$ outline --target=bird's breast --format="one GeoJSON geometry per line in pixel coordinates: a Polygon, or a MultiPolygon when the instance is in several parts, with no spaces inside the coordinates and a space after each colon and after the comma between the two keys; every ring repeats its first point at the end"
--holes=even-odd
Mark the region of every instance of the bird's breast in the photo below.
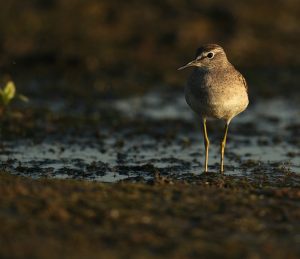
{"type": "Polygon", "coordinates": [[[228,75],[208,74],[195,70],[189,78],[185,91],[186,100],[190,107],[197,113],[203,117],[210,117],[228,120],[244,110],[248,104],[248,97],[246,89],[242,83],[233,76],[231,79],[228,75]]]}

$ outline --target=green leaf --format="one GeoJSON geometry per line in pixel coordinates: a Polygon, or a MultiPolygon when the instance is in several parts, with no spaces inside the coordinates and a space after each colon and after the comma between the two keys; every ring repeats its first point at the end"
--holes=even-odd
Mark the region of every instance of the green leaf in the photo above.
{"type": "Polygon", "coordinates": [[[11,81],[9,81],[6,85],[3,91],[2,96],[3,101],[4,105],[6,105],[15,97],[16,89],[14,83],[11,81]]]}

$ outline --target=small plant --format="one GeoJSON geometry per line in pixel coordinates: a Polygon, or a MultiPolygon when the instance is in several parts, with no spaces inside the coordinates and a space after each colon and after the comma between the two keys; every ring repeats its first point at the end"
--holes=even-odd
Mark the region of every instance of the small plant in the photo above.
{"type": "Polygon", "coordinates": [[[5,86],[4,88],[0,88],[0,115],[2,115],[3,114],[5,109],[6,109],[13,99],[17,98],[25,102],[29,101],[28,100],[28,98],[26,96],[18,94],[17,96],[16,93],[16,89],[15,84],[11,81],[9,81],[5,86]]]}
{"type": "Polygon", "coordinates": [[[15,96],[16,90],[14,83],[11,81],[6,84],[6,86],[2,89],[0,89],[1,105],[3,106],[7,106],[10,102],[15,96]]]}

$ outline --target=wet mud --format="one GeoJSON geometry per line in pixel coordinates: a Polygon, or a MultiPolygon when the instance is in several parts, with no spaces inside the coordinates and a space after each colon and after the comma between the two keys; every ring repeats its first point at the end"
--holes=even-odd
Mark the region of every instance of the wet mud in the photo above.
{"type": "MultiPolygon", "coordinates": [[[[106,182],[131,181],[151,181],[156,173],[177,180],[183,180],[203,174],[204,151],[200,119],[189,110],[181,93],[171,94],[152,92],[142,97],[130,98],[103,102],[86,116],[86,111],[75,111],[69,113],[65,103],[52,104],[48,121],[44,121],[38,132],[31,137],[15,138],[8,140],[3,140],[0,154],[1,164],[1,169],[17,175],[27,176],[35,178],[39,177],[80,179],[106,182]],[[112,113],[106,119],[101,118],[101,113],[112,113]],[[96,113],[98,107],[100,116],[96,113]],[[57,119],[55,114],[60,114],[57,119]]],[[[300,140],[298,132],[300,123],[299,109],[296,102],[290,102],[286,99],[277,99],[265,100],[261,99],[250,106],[248,110],[234,119],[230,126],[225,165],[226,175],[250,178],[257,172],[272,176],[278,173],[300,174],[300,140]]],[[[221,122],[211,121],[209,125],[209,134],[212,143],[210,151],[209,168],[210,173],[217,173],[219,165],[219,142],[222,136],[223,126],[221,122]]]]}
{"type": "Polygon", "coordinates": [[[235,258],[300,258],[300,140],[299,5],[298,1],[135,1],[99,1],[95,0],[25,1],[0,1],[0,87],[10,80],[15,82],[17,93],[26,95],[31,102],[22,105],[15,99],[0,119],[0,258],[235,258]],[[250,107],[231,122],[225,155],[225,175],[219,173],[219,144],[224,126],[220,122],[208,121],[208,131],[211,142],[208,174],[203,173],[204,149],[200,121],[186,105],[183,95],[183,85],[189,72],[177,73],[176,69],[192,59],[197,46],[207,42],[218,43],[224,47],[229,59],[245,77],[249,86],[250,107]]]}
{"type": "Polygon", "coordinates": [[[298,103],[290,99],[261,99],[252,104],[246,112],[234,119],[230,127],[225,164],[225,175],[218,173],[219,161],[219,147],[223,126],[220,122],[209,121],[208,127],[211,143],[209,173],[203,173],[203,146],[200,121],[188,108],[181,92],[168,93],[155,91],[140,97],[104,100],[98,103],[74,103],[70,101],[31,101],[30,107],[17,107],[10,111],[10,116],[2,119],[2,138],[0,156],[0,220],[3,224],[0,228],[0,257],[7,258],[123,258],[188,258],[211,257],[234,258],[299,258],[300,207],[299,114],[298,103]]]}

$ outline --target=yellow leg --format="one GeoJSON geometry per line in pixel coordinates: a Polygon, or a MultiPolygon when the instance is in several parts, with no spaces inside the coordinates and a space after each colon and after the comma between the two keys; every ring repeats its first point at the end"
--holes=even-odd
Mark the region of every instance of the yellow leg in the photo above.
{"type": "Polygon", "coordinates": [[[205,153],[205,166],[204,171],[207,172],[208,172],[208,159],[209,145],[210,143],[208,137],[206,125],[206,118],[203,118],[203,131],[204,137],[205,153]]]}
{"type": "Polygon", "coordinates": [[[221,157],[220,168],[220,172],[223,173],[224,171],[224,155],[226,143],[227,135],[229,126],[229,122],[227,122],[225,126],[223,141],[222,139],[221,144],[221,157]]]}

